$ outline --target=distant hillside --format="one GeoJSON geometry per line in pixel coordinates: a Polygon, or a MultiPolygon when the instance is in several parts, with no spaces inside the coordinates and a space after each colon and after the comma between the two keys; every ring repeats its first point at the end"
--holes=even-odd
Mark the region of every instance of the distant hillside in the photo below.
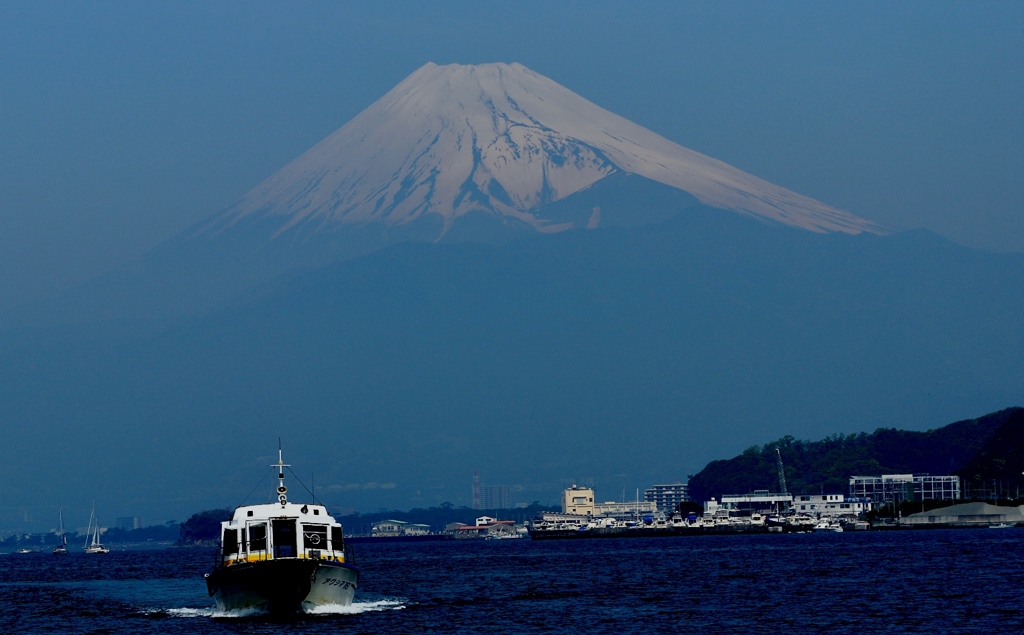
{"type": "Polygon", "coordinates": [[[873,433],[837,434],[815,442],[800,441],[788,436],[760,447],[754,445],[733,459],[713,461],[690,480],[691,497],[701,501],[727,494],[742,494],[758,489],[778,490],[776,447],[781,451],[789,491],[795,493],[847,493],[849,476],[903,473],[958,474],[968,486],[980,486],[995,479],[1013,486],[1020,482],[1024,458],[1024,408],[1014,407],[974,419],[956,422],[935,430],[919,432],[880,428],[873,433]]]}

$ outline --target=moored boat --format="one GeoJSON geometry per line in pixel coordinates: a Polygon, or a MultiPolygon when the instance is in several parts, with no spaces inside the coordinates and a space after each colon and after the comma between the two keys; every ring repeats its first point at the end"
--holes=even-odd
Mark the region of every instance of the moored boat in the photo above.
{"type": "Polygon", "coordinates": [[[66,533],[64,527],[62,513],[62,509],[59,509],[59,534],[60,544],[55,548],[54,548],[52,553],[56,555],[64,555],[68,554],[66,533]]]}
{"type": "Polygon", "coordinates": [[[206,576],[208,591],[222,611],[253,609],[273,613],[300,613],[325,605],[350,606],[359,580],[359,571],[354,565],[352,553],[344,541],[342,526],[318,503],[301,504],[288,502],[284,479],[284,462],[279,448],[278,473],[277,503],[237,507],[229,520],[221,523],[221,548],[217,551],[217,568],[206,576]]]}
{"type": "Polygon", "coordinates": [[[94,501],[90,517],[89,525],[87,532],[86,543],[84,549],[85,553],[94,554],[106,554],[110,552],[110,549],[104,546],[100,541],[100,537],[101,531],[98,520],[95,513],[95,504],[94,501]]]}

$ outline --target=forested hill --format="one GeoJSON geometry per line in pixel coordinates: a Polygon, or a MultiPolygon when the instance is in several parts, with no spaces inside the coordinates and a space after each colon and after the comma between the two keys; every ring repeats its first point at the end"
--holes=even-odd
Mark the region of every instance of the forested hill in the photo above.
{"type": "Polygon", "coordinates": [[[791,435],[761,447],[753,446],[733,459],[713,461],[689,481],[692,500],[702,501],[725,494],[743,494],[759,489],[779,490],[776,448],[781,451],[788,489],[792,493],[826,493],[847,494],[849,476],[908,473],[957,474],[963,478],[966,487],[999,480],[1010,486],[1024,485],[1021,475],[1024,464],[1024,408],[1013,407],[978,418],[956,422],[937,429],[921,432],[881,428],[872,433],[837,434],[815,442],[795,440],[791,435]]]}

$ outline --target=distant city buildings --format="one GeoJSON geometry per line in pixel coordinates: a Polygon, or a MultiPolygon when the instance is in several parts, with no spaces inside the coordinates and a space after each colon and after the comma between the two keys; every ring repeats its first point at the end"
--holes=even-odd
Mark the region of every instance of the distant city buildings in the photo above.
{"type": "Polygon", "coordinates": [[[485,486],[481,484],[478,472],[474,470],[472,485],[472,501],[474,510],[486,510],[509,509],[513,508],[511,493],[512,489],[510,485],[485,486]]]}
{"type": "Polygon", "coordinates": [[[878,476],[854,476],[849,479],[849,495],[854,498],[861,498],[884,504],[906,501],[942,500],[956,500],[961,498],[961,484],[959,476],[934,476],[926,474],[891,474],[878,476]]]}
{"type": "Polygon", "coordinates": [[[481,489],[481,497],[482,509],[492,510],[503,509],[509,509],[513,508],[511,496],[511,486],[507,485],[500,485],[496,486],[483,486],[481,489]]]}
{"type": "Polygon", "coordinates": [[[119,517],[115,519],[115,528],[122,530],[129,531],[142,528],[142,519],[139,517],[119,517]]]}
{"type": "Polygon", "coordinates": [[[688,487],[688,483],[675,483],[671,484],[665,484],[655,485],[650,488],[645,490],[643,499],[647,502],[653,502],[656,506],[657,510],[664,512],[670,512],[674,511],[680,502],[689,501],[688,487]]]}

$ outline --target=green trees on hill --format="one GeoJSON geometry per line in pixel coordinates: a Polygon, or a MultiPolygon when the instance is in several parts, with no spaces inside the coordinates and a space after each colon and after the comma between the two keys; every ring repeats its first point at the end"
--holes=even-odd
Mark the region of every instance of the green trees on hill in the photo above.
{"type": "Polygon", "coordinates": [[[690,493],[694,500],[705,500],[725,494],[743,494],[759,489],[778,491],[776,448],[781,452],[789,492],[813,494],[826,493],[846,494],[850,476],[908,473],[960,474],[966,489],[997,479],[1007,484],[1022,482],[1021,473],[1024,469],[1024,408],[1010,408],[980,418],[956,422],[935,430],[923,432],[881,428],[872,433],[836,434],[814,442],[796,440],[788,436],[763,446],[752,446],[733,459],[713,461],[690,480],[690,493]]]}
{"type": "Polygon", "coordinates": [[[220,523],[231,518],[232,511],[228,509],[216,509],[198,512],[180,525],[178,545],[191,545],[218,542],[220,538],[220,523]]]}

